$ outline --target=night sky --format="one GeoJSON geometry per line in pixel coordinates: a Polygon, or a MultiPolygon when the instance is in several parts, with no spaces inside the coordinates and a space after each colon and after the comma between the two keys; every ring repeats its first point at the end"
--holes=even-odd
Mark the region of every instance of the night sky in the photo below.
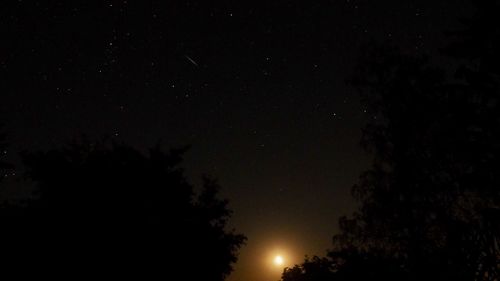
{"type": "Polygon", "coordinates": [[[125,142],[141,149],[151,147],[161,140],[165,147],[192,146],[183,164],[189,177],[195,183],[203,172],[217,177],[234,213],[231,225],[249,237],[247,244],[240,252],[240,260],[229,280],[277,280],[281,271],[266,269],[267,255],[275,250],[286,251],[287,264],[299,263],[305,255],[323,255],[330,244],[340,215],[349,214],[355,207],[349,190],[361,172],[368,167],[370,157],[358,146],[363,125],[371,116],[360,103],[356,91],[344,83],[356,65],[363,46],[376,42],[397,46],[407,53],[436,55],[446,41],[443,32],[458,26],[458,18],[467,14],[466,1],[368,0],[292,1],[165,1],[19,1],[2,2],[0,10],[0,114],[10,141],[8,156],[16,162],[15,150],[57,148],[73,137],[106,138],[125,142]]]}

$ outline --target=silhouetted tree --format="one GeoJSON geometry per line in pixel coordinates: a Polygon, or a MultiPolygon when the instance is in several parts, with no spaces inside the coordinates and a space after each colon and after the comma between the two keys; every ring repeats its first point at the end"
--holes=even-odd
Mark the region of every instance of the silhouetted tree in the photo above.
{"type": "Polygon", "coordinates": [[[321,281],[332,280],[333,276],[334,265],[331,260],[315,256],[311,259],[306,257],[304,262],[291,268],[285,268],[282,274],[282,281],[321,281]]]}
{"type": "Polygon", "coordinates": [[[7,146],[6,134],[2,131],[3,127],[1,123],[0,126],[0,182],[3,180],[8,170],[12,169],[14,167],[4,159],[7,153],[7,149],[8,145],[7,146]]]}
{"type": "MultiPolygon", "coordinates": [[[[452,33],[455,41],[443,51],[460,63],[453,81],[445,79],[445,68],[432,67],[426,58],[406,55],[394,49],[376,47],[367,50],[351,82],[358,89],[370,115],[370,119],[363,133],[362,146],[374,156],[373,167],[361,175],[359,183],[352,190],[353,195],[360,203],[360,209],[351,216],[339,219],[340,233],[334,236],[334,246],[325,262],[331,264],[329,280],[499,280],[500,264],[500,115],[500,54],[500,35],[499,0],[477,1],[477,16],[465,21],[465,29],[452,33]]],[[[284,272],[283,281],[302,280],[324,280],[311,278],[303,269],[305,263],[284,272]]]]}
{"type": "Polygon", "coordinates": [[[454,54],[470,59],[457,72],[458,82],[447,82],[440,70],[429,66],[425,59],[402,55],[394,50],[380,49],[370,52],[353,80],[353,84],[358,87],[372,117],[364,132],[363,146],[374,155],[373,167],[362,175],[359,184],[353,188],[353,194],[361,204],[359,211],[351,218],[342,218],[341,223],[342,233],[334,238],[336,248],[333,253],[353,248],[375,255],[377,259],[397,259],[400,267],[407,271],[408,278],[416,280],[477,280],[497,280],[500,263],[499,239],[500,181],[500,115],[499,100],[500,94],[498,64],[491,66],[492,62],[499,61],[496,51],[499,46],[498,25],[487,25],[497,20],[498,4],[488,0],[488,5],[480,6],[479,15],[491,17],[473,19],[465,34],[478,36],[483,40],[465,38],[464,43],[453,46],[454,54]]]}
{"type": "Polygon", "coordinates": [[[383,256],[376,252],[363,251],[353,248],[349,249],[345,248],[339,251],[333,251],[328,254],[329,260],[330,258],[335,265],[335,278],[330,280],[354,281],[369,280],[385,280],[389,281],[404,280],[408,280],[408,273],[401,265],[397,258],[391,257],[383,256]]]}
{"type": "MultiPolygon", "coordinates": [[[[398,258],[402,267],[418,280],[425,278],[437,277],[436,267],[440,267],[440,272],[445,271],[448,263],[447,258],[447,246],[446,224],[453,223],[449,214],[454,207],[455,199],[454,190],[456,177],[450,174],[450,164],[447,158],[460,146],[458,137],[462,132],[459,117],[448,109],[459,104],[462,100],[450,101],[441,72],[426,65],[425,59],[404,56],[393,50],[381,50],[367,53],[369,57],[359,70],[353,83],[359,88],[372,119],[364,130],[363,146],[374,154],[373,168],[363,174],[358,185],[353,188],[353,196],[362,203],[359,212],[355,214],[351,221],[344,219],[341,225],[343,234],[336,236],[335,241],[338,250],[354,247],[361,251],[376,254],[375,258],[384,259],[398,258]]],[[[456,269],[463,270],[464,266],[456,269]]]]}
{"type": "Polygon", "coordinates": [[[472,202],[486,202],[480,207],[474,206],[478,217],[473,223],[473,229],[469,238],[475,251],[471,251],[477,267],[477,278],[487,280],[498,280],[500,276],[500,181],[498,174],[500,167],[500,70],[500,55],[498,51],[500,47],[500,19],[497,15],[500,11],[500,1],[496,0],[473,1],[477,11],[474,17],[464,21],[464,29],[452,33],[454,42],[444,50],[444,54],[458,59],[463,63],[455,75],[464,83],[456,87],[466,94],[474,105],[471,115],[471,120],[468,125],[470,133],[471,142],[474,146],[473,155],[474,165],[468,166],[466,184],[475,188],[472,202]]]}
{"type": "Polygon", "coordinates": [[[25,153],[23,158],[27,169],[27,174],[37,185],[36,197],[23,206],[11,206],[2,209],[2,224],[11,236],[10,250],[23,256],[18,262],[18,266],[36,268],[47,276],[61,275],[93,277],[97,276],[137,278],[158,278],[194,280],[223,280],[232,271],[232,264],[236,262],[238,249],[244,244],[245,236],[226,230],[231,213],[227,206],[227,201],[218,199],[218,186],[215,181],[206,178],[200,194],[196,195],[179,167],[184,149],[165,152],[158,147],[151,149],[147,155],[125,145],[84,142],[73,144],[61,149],[44,152],[25,153]]]}
{"type": "Polygon", "coordinates": [[[284,281],[344,281],[383,280],[394,281],[407,279],[407,272],[401,268],[397,259],[383,258],[373,253],[358,251],[360,250],[352,248],[332,252],[326,257],[322,258],[315,256],[312,259],[306,258],[304,262],[291,268],[285,268],[281,278],[284,281]]]}

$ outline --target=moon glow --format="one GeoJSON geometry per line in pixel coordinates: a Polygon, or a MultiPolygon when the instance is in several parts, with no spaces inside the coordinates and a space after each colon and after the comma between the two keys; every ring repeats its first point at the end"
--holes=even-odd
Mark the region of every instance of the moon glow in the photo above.
{"type": "Polygon", "coordinates": [[[279,255],[275,257],[273,261],[275,265],[280,266],[284,264],[284,260],[282,256],[279,255]]]}

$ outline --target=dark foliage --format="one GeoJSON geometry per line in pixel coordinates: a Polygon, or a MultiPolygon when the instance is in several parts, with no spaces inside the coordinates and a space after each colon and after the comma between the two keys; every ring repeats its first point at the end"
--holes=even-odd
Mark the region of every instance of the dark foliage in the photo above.
{"type": "Polygon", "coordinates": [[[333,271],[333,265],[331,261],[325,258],[314,256],[312,259],[306,258],[304,262],[300,265],[296,265],[291,268],[285,268],[282,277],[283,280],[306,281],[323,281],[330,280],[333,276],[332,269],[333,271]]]}
{"type": "Polygon", "coordinates": [[[7,137],[6,135],[1,129],[3,129],[3,127],[0,123],[0,182],[4,179],[5,176],[7,171],[11,170],[13,168],[12,164],[8,163],[5,159],[6,154],[8,145],[7,141],[7,137]]]}
{"type": "Polygon", "coordinates": [[[282,276],[282,280],[289,281],[327,281],[331,280],[342,281],[381,280],[393,281],[402,280],[407,280],[408,275],[404,269],[400,267],[398,260],[393,258],[384,258],[374,253],[362,252],[355,249],[343,249],[343,250],[331,252],[327,257],[322,258],[315,256],[312,259],[306,258],[304,262],[291,268],[285,268],[282,276]]]}
{"type": "MultiPolygon", "coordinates": [[[[462,35],[463,41],[451,46],[449,50],[467,60],[457,73],[458,82],[446,82],[439,70],[428,66],[425,60],[400,55],[393,51],[378,50],[368,56],[353,82],[359,89],[374,118],[365,129],[363,144],[375,157],[373,168],[363,174],[359,184],[353,188],[353,195],[362,203],[359,211],[350,219],[341,219],[342,234],[335,236],[336,250],[353,247],[367,253],[376,253],[379,259],[389,258],[398,260],[398,266],[407,272],[408,279],[419,280],[472,280],[476,279],[494,280],[498,277],[499,265],[500,180],[498,176],[500,155],[500,120],[498,71],[489,64],[499,57],[488,49],[498,45],[498,26],[486,26],[483,22],[489,20],[479,17],[469,23],[469,30],[461,33],[477,36],[483,39],[486,50],[478,53],[477,44],[471,45],[468,36],[462,35]]],[[[491,11],[480,10],[480,15],[492,15],[491,11]]],[[[496,8],[499,12],[498,6],[489,5],[480,7],[496,8]]]]}
{"type": "MultiPolygon", "coordinates": [[[[328,259],[332,266],[330,280],[498,280],[500,271],[500,82],[499,62],[500,36],[497,14],[500,10],[499,1],[482,1],[478,6],[478,16],[466,22],[466,29],[453,33],[453,44],[443,52],[461,63],[453,81],[446,81],[443,68],[430,66],[426,58],[403,55],[394,49],[374,48],[368,50],[351,82],[360,92],[371,118],[364,130],[362,144],[374,157],[373,167],[364,173],[352,191],[353,195],[360,203],[360,208],[353,216],[340,218],[341,233],[334,237],[334,247],[330,252],[328,259]]],[[[285,271],[283,281],[306,280],[324,280],[302,270],[300,275],[285,271]]],[[[305,261],[296,271],[311,261],[305,261]]]]}
{"type": "Polygon", "coordinates": [[[87,143],[72,144],[64,149],[24,154],[24,160],[28,175],[37,185],[37,192],[34,198],[21,205],[5,205],[1,210],[2,235],[5,252],[11,254],[9,265],[25,269],[21,273],[39,273],[47,277],[64,277],[68,279],[79,277],[100,278],[104,277],[149,279],[154,278],[172,279],[180,276],[185,280],[223,280],[232,271],[232,265],[237,259],[237,252],[244,242],[244,236],[225,229],[231,214],[226,201],[217,198],[218,186],[214,180],[205,179],[201,193],[196,195],[184,176],[180,164],[184,150],[173,150],[167,153],[158,148],[151,149],[147,155],[125,145],[110,145],[87,143]]]}

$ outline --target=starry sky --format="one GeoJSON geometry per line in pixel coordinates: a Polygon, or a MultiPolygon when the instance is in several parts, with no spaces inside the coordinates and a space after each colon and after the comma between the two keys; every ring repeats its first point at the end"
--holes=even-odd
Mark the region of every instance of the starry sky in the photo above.
{"type": "Polygon", "coordinates": [[[370,157],[359,146],[362,126],[372,117],[362,106],[355,91],[344,83],[355,66],[364,46],[375,42],[397,46],[407,53],[436,55],[446,41],[443,32],[458,26],[458,18],[468,13],[467,1],[368,0],[272,1],[100,1],[7,1],[0,10],[1,41],[0,48],[0,115],[9,136],[9,156],[15,160],[14,151],[57,147],[73,137],[108,138],[125,142],[142,149],[155,145],[160,140],[167,147],[191,145],[184,164],[189,177],[195,183],[203,172],[217,177],[234,213],[231,225],[249,237],[230,281],[278,280],[280,271],[265,269],[266,255],[275,250],[287,252],[288,264],[300,262],[305,255],[324,254],[336,229],[338,216],[354,211],[355,205],[348,192],[360,173],[369,166],[370,157]]]}

